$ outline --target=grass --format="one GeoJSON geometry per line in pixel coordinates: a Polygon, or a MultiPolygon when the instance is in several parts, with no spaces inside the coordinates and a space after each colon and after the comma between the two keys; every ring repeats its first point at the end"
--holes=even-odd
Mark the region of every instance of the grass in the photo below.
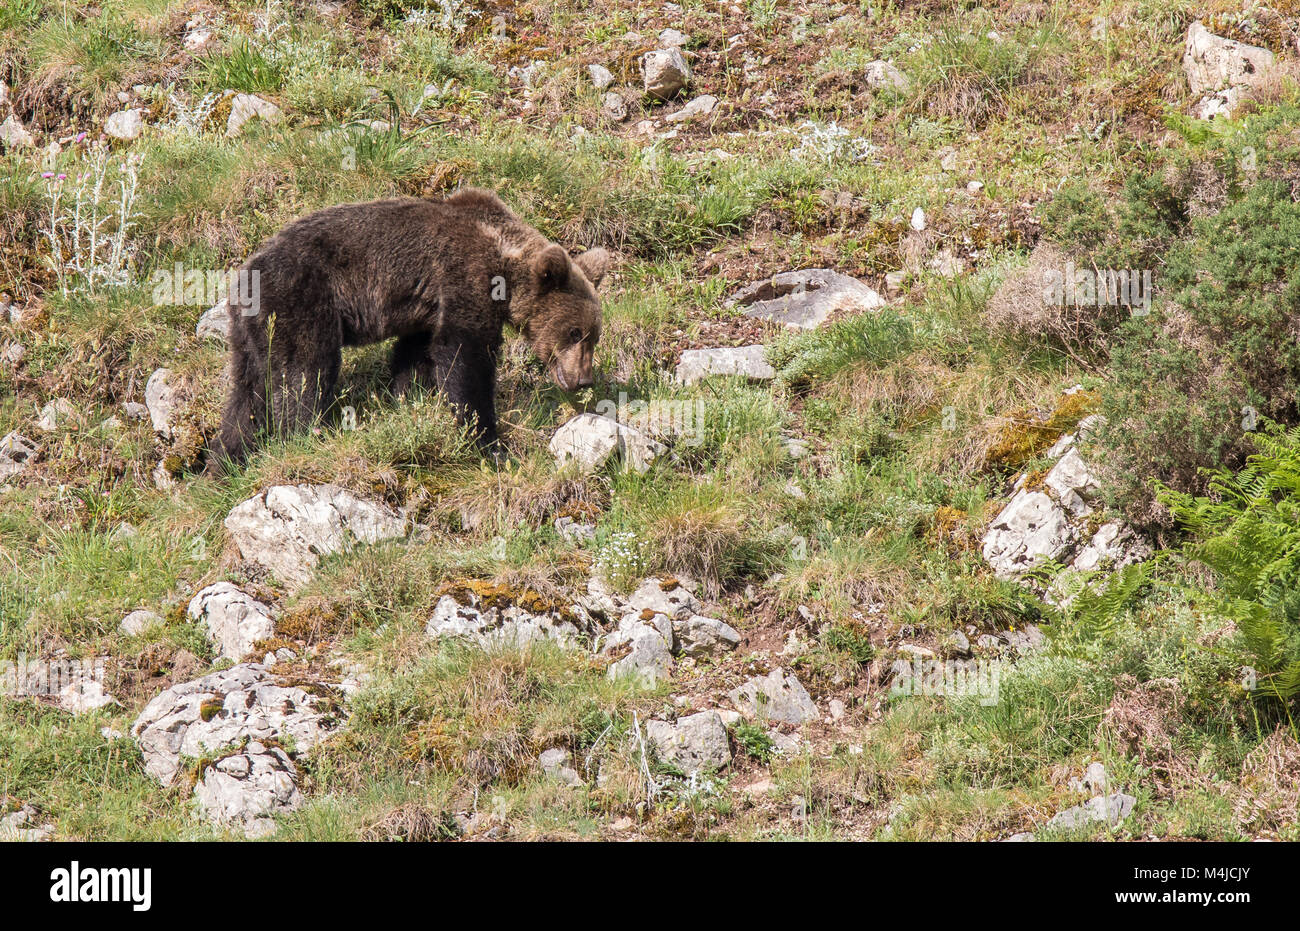
{"type": "MultiPolygon", "coordinates": [[[[1197,566],[1174,562],[1101,632],[1063,621],[1028,588],[991,576],[979,543],[1017,474],[1041,472],[1044,448],[1078,421],[1061,400],[1075,383],[1103,397],[1112,387],[1096,359],[991,323],[991,304],[1040,238],[1063,244],[1105,234],[1131,164],[1159,173],[1208,149],[1204,132],[1168,133],[1189,5],[1132,4],[1103,40],[1089,32],[1109,4],[954,12],[932,5],[888,5],[872,17],[811,15],[801,43],[788,10],[760,0],[730,9],[688,2],[674,23],[611,0],[589,7],[518,4],[504,43],[476,19],[460,34],[403,24],[407,3],[367,3],[340,20],[316,10],[264,25],[260,5],[217,3],[207,14],[216,40],[198,55],[182,50],[184,5],[154,1],[90,4],[0,1],[0,43],[17,112],[43,148],[0,154],[0,288],[37,313],[31,323],[0,322],[0,346],[23,344],[22,365],[0,364],[0,436],[17,429],[39,442],[37,472],[0,486],[0,656],[108,656],[125,704],[74,718],[38,702],[0,699],[0,795],[33,803],[61,838],[168,839],[212,836],[181,795],[150,782],[132,741],[103,737],[101,727],[123,732],[185,654],[206,671],[216,653],[183,609],[200,586],[227,578],[277,599],[278,636],[321,659],[337,654],[369,670],[346,727],[301,764],[306,807],[282,818],[279,837],[292,840],[515,838],[990,840],[1043,828],[1053,813],[1086,800],[1068,784],[1095,760],[1140,801],[1122,829],[1087,829],[1073,838],[1294,836],[1283,779],[1246,762],[1277,725],[1240,690],[1197,566]],[[219,481],[184,468],[175,490],[158,490],[153,468],[179,451],[123,412],[158,366],[192,380],[194,430],[212,430],[222,389],[222,349],[193,335],[202,307],[154,302],[149,276],[175,266],[230,269],[288,221],[325,204],[401,195],[439,196],[465,183],[492,187],[541,232],[569,246],[614,248],[622,260],[607,291],[597,388],[581,398],[549,386],[512,333],[503,354],[498,404],[512,455],[499,469],[482,462],[438,396],[391,397],[383,345],[346,353],[339,403],[357,416],[267,447],[219,481]],[[485,652],[429,642],[422,632],[444,584],[478,579],[563,600],[596,568],[625,592],[651,573],[692,578],[716,615],[749,639],[735,655],[680,663],[672,684],[645,692],[611,680],[591,657],[546,646],[485,652]],[[125,105],[146,109],[147,133],[119,150],[143,155],[132,282],[95,297],[60,296],[47,261],[44,169],[76,174],[87,156],[72,140],[47,165],[44,142],[92,131],[125,105]],[[237,563],[220,524],[233,505],[273,483],[329,481],[404,509],[431,529],[425,543],[364,548],[325,560],[312,583],[290,597],[237,563]],[[744,720],[728,724],[734,763],[708,780],[683,778],[639,747],[645,721],[726,706],[725,691],[780,665],[800,678],[830,722],[776,732],[744,720]],[[647,473],[557,474],[546,444],[564,418],[621,396],[699,414],[647,473]],[[886,308],[795,335],[755,329],[724,302],[741,285],[785,269],[829,266],[886,292],[886,273],[908,273],[886,308]],[[627,29],[651,36],[669,24],[690,34],[698,92],[722,99],[715,123],[635,129],[679,107],[640,99],[627,29]],[[1002,665],[999,700],[890,695],[890,667],[904,643],[945,653],[957,632],[1002,665]],[[777,379],[677,385],[669,374],[681,348],[764,342],[777,379]],[[181,126],[176,110],[232,89],[279,104],[286,119],[227,138],[221,102],[201,126],[181,126]],[[866,159],[800,150],[803,123],[838,124],[874,148],[866,159]],[[598,60],[632,83],[628,121],[609,123],[585,70],[598,60]],[[1051,632],[1041,653],[993,657],[977,641],[1034,623],[1051,632]],[[913,81],[905,93],[871,93],[852,76],[873,58],[893,59],[913,81]],[[1145,685],[1175,681],[1183,701],[1130,740],[1145,685]],[[541,773],[538,754],[564,748],[584,784],[572,789],[541,773]],[[73,402],[75,422],[46,434],[35,426],[42,406],[59,397],[73,402]],[[121,615],[144,607],[166,621],[143,638],[119,632],[121,615]],[[553,525],[563,515],[595,526],[592,544],[567,541],[553,525]],[[927,266],[940,248],[962,257],[970,270],[947,279],[927,266]],[[529,89],[509,70],[538,58],[549,66],[529,89]],[[1247,821],[1238,802],[1255,798],[1283,814],[1247,821]],[[917,206],[929,217],[924,232],[907,222],[917,206]]],[[[1249,125],[1285,134],[1287,102],[1265,105],[1249,125]]]]}

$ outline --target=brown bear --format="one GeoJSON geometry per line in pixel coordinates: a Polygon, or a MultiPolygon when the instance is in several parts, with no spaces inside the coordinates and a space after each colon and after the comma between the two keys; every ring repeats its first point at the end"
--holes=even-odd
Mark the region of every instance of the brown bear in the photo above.
{"type": "Polygon", "coordinates": [[[443,200],[403,198],[334,206],[299,219],[266,242],[245,263],[230,294],[230,388],[212,461],[241,461],[265,431],[283,436],[309,425],[330,406],[339,373],[342,347],[364,345],[396,337],[392,355],[393,386],[400,393],[418,382],[444,391],[463,423],[471,423],[481,449],[496,453],[498,439],[494,400],[497,358],[506,322],[519,329],[564,391],[592,384],[593,351],[601,332],[601,308],[595,289],[611,262],[605,249],[592,249],[571,260],[566,251],[517,218],[493,192],[467,188],[443,200]]]}

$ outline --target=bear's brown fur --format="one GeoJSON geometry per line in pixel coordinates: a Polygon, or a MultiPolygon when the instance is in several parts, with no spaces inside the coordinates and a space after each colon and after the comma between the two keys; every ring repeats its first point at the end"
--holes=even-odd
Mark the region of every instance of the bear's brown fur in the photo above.
{"type": "Polygon", "coordinates": [[[594,249],[571,260],[566,251],[517,218],[493,192],[467,188],[441,201],[405,198],[329,207],[298,220],[267,241],[243,266],[244,282],[230,297],[230,385],[214,459],[242,460],[264,431],[283,436],[308,425],[331,405],[344,346],[364,345],[396,337],[392,358],[394,388],[400,392],[418,382],[443,390],[463,420],[473,422],[481,447],[494,450],[498,439],[494,403],[496,363],[505,323],[518,328],[564,390],[592,384],[592,353],[601,333],[601,308],[595,289],[610,263],[606,250],[594,249]]]}

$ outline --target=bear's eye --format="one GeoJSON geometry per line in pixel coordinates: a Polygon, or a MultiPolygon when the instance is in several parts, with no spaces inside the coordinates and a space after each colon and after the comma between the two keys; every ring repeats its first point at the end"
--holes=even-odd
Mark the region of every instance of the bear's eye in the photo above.
{"type": "Polygon", "coordinates": [[[569,335],[569,339],[570,343],[577,343],[581,341],[583,337],[583,333],[580,329],[575,327],[570,330],[569,335]]]}

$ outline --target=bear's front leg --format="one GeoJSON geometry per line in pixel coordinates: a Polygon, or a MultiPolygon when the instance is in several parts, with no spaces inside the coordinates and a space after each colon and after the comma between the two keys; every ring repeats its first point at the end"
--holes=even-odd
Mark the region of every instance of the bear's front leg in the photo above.
{"type": "Polygon", "coordinates": [[[461,423],[472,425],[476,442],[482,453],[498,458],[501,452],[495,408],[496,374],[497,357],[494,349],[456,338],[435,341],[427,332],[400,338],[395,345],[392,357],[392,385],[395,393],[403,394],[416,384],[442,392],[461,423]]]}

